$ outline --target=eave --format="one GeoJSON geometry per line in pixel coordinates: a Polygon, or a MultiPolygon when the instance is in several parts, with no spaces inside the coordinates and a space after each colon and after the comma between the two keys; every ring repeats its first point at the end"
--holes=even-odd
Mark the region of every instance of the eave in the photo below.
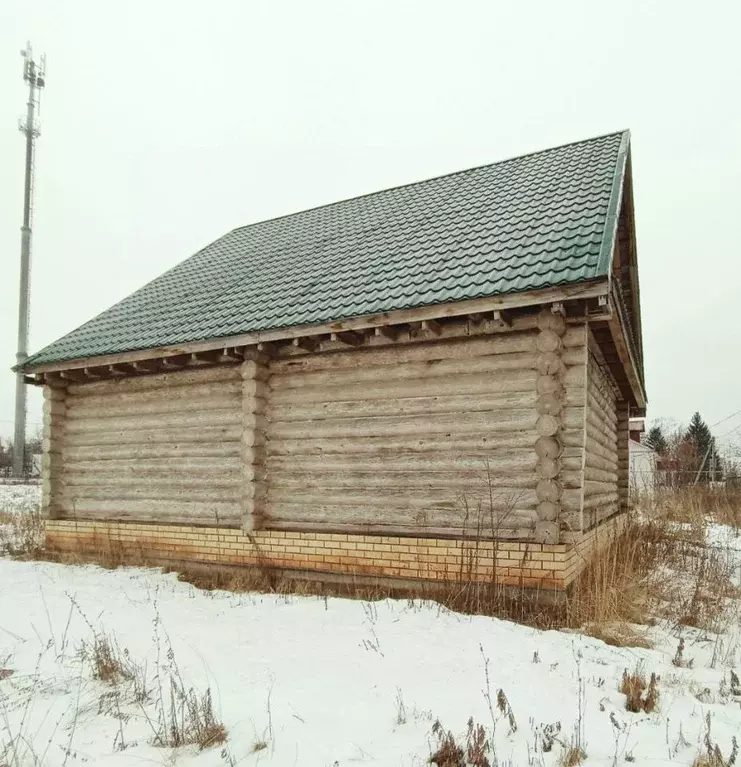
{"type": "Polygon", "coordinates": [[[270,353],[274,346],[289,344],[298,348],[317,350],[328,343],[355,345],[374,335],[391,339],[398,334],[398,328],[417,323],[428,334],[435,335],[435,323],[468,317],[473,324],[483,319],[496,323],[506,323],[506,313],[544,305],[563,304],[569,306],[575,316],[588,319],[609,317],[609,284],[606,278],[588,282],[545,289],[362,316],[318,325],[297,326],[197,341],[169,346],[37,364],[23,368],[28,383],[37,384],[49,383],[52,379],[87,380],[160,372],[197,365],[233,362],[255,353],[270,353]]]}

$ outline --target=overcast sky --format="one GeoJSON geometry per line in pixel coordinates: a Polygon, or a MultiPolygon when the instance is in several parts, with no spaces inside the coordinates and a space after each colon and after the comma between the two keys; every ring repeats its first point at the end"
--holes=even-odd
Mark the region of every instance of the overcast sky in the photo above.
{"type": "MultiPolygon", "coordinates": [[[[33,250],[31,352],[72,329],[234,227],[336,200],[624,128],[631,129],[649,416],[686,420],[698,408],[711,424],[741,409],[741,357],[739,212],[741,207],[741,57],[738,40],[741,6],[732,2],[505,2],[361,1],[135,0],[120,4],[98,0],[7,2],[0,3],[0,362],[0,436],[12,435],[18,270],[23,179],[23,139],[16,126],[26,102],[20,50],[28,39],[48,57],[48,84],[42,101],[33,250]]],[[[29,431],[40,421],[40,397],[34,391],[29,402],[29,431]]],[[[741,435],[741,416],[719,425],[720,434],[741,435]]]]}

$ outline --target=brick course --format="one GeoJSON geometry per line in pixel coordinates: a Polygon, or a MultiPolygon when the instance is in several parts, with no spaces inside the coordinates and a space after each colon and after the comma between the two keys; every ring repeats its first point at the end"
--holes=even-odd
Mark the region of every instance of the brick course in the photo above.
{"type": "Polygon", "coordinates": [[[594,553],[622,529],[626,516],[619,515],[586,532],[573,543],[543,544],[502,541],[471,541],[425,538],[407,538],[327,533],[306,533],[262,530],[249,534],[233,529],[133,523],[51,519],[46,522],[46,547],[53,551],[92,554],[109,546],[124,554],[135,553],[164,564],[168,561],[277,567],[347,575],[386,576],[433,581],[467,580],[490,581],[493,577],[499,584],[563,590],[578,576],[594,553]]]}

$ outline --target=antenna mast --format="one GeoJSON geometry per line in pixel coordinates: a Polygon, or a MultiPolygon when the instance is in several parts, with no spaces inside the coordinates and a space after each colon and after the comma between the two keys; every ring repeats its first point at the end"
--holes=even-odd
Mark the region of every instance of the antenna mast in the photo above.
{"type": "MultiPolygon", "coordinates": [[[[23,221],[21,229],[21,258],[20,281],[18,335],[16,365],[22,365],[28,357],[29,304],[30,300],[30,268],[33,201],[34,161],[35,139],[41,134],[34,113],[40,104],[40,91],[45,87],[45,55],[41,56],[39,64],[34,60],[31,45],[27,43],[26,48],[20,52],[24,60],[23,77],[29,88],[26,117],[19,120],[19,129],[26,137],[25,175],[23,221]]],[[[26,391],[23,371],[19,370],[16,375],[16,388],[13,457],[12,471],[15,477],[23,477],[25,464],[26,422],[26,391]]]]}

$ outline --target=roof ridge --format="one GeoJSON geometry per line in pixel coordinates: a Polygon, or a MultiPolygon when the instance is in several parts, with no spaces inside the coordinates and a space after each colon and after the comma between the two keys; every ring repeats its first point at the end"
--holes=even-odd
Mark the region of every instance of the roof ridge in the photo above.
{"type": "Polygon", "coordinates": [[[320,210],[344,203],[362,199],[383,193],[415,186],[450,177],[463,175],[470,172],[523,159],[534,155],[545,154],[576,145],[584,144],[619,135],[624,136],[630,133],[629,129],[616,130],[588,138],[568,142],[555,146],[515,155],[493,162],[469,167],[465,169],[428,177],[420,180],[391,186],[334,201],[271,217],[236,227],[220,237],[215,242],[233,233],[259,225],[273,222],[314,211],[320,210]]]}

